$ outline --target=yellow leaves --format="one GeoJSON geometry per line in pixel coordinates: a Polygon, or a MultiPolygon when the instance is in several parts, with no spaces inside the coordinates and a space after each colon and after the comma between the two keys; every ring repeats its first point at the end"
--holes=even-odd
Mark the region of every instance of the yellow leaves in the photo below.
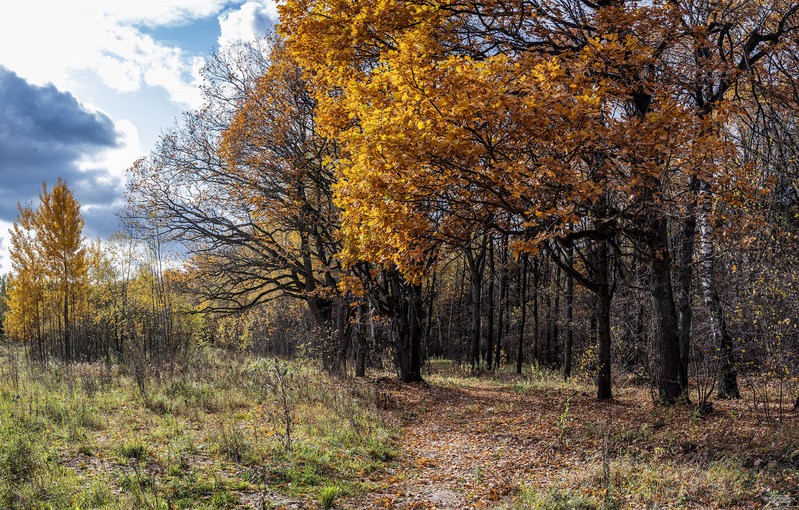
{"type": "MultiPolygon", "coordinates": [[[[608,7],[589,14],[588,45],[568,51],[518,51],[498,41],[489,51],[477,51],[486,40],[466,40],[462,31],[471,21],[435,4],[381,0],[350,2],[289,0],[283,10],[290,14],[283,29],[293,56],[314,74],[319,104],[316,118],[320,131],[338,142],[344,162],[337,166],[336,204],[341,207],[347,257],[409,266],[421,258],[420,250],[462,233],[500,209],[543,236],[561,233],[582,217],[591,219],[597,201],[612,194],[620,211],[637,211],[640,204],[664,206],[683,197],[680,188],[693,174],[712,181],[722,188],[732,188],[737,181],[715,162],[733,152],[718,133],[726,117],[721,113],[701,118],[685,100],[683,81],[669,82],[669,73],[681,74],[670,60],[652,61],[662,46],[671,59],[670,30],[674,15],[662,4],[608,7]],[[631,106],[633,95],[651,96],[645,114],[638,115],[631,106]]],[[[552,26],[529,17],[529,26],[536,42],[571,34],[551,34],[552,26]]],[[[487,20],[501,24],[489,2],[478,7],[487,20]]]]}
{"type": "Polygon", "coordinates": [[[12,227],[10,253],[13,268],[12,291],[9,295],[9,313],[6,317],[6,326],[11,336],[19,340],[32,339],[41,318],[40,304],[44,302],[44,296],[46,292],[59,303],[71,300],[73,304],[84,296],[88,282],[88,267],[82,234],[83,222],[79,204],[65,182],[59,179],[56,185],[49,191],[44,183],[40,195],[40,204],[35,210],[28,207],[19,207],[20,214],[12,227]]]}

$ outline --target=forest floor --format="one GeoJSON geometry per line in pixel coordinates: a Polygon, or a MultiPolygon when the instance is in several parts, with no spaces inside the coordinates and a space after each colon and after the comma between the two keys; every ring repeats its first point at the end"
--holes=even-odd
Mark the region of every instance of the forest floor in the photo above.
{"type": "Polygon", "coordinates": [[[425,371],[426,384],[405,385],[386,375],[363,380],[334,377],[309,361],[280,361],[207,349],[158,370],[102,364],[27,363],[21,348],[0,344],[0,508],[77,510],[268,509],[396,509],[785,508],[799,504],[799,415],[790,409],[781,414],[773,399],[767,416],[761,401],[756,410],[749,389],[740,401],[714,401],[714,412],[699,417],[690,405],[655,406],[648,388],[616,382],[613,402],[597,403],[590,382],[575,379],[564,383],[558,373],[525,367],[525,375],[489,373],[475,378],[449,361],[431,360],[425,371]],[[286,416],[290,417],[290,446],[286,431],[286,416]]]}
{"type": "Polygon", "coordinates": [[[377,489],[343,503],[350,508],[446,509],[477,508],[660,508],[788,508],[799,503],[799,419],[794,411],[783,413],[781,421],[777,419],[778,407],[773,407],[770,422],[761,409],[756,413],[751,400],[714,402],[715,411],[701,418],[690,404],[665,408],[654,404],[648,387],[616,387],[613,402],[597,403],[590,386],[577,381],[564,383],[554,373],[538,372],[522,379],[511,375],[474,377],[458,376],[448,362],[439,362],[424,385],[403,385],[380,379],[382,407],[402,423],[396,443],[399,454],[396,464],[375,480],[377,489]]]}

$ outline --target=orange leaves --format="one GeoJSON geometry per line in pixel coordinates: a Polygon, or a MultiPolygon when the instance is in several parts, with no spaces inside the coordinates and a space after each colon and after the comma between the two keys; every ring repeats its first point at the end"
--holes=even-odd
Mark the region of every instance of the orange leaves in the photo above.
{"type": "Polygon", "coordinates": [[[438,463],[434,460],[427,457],[421,457],[416,460],[417,467],[421,468],[436,467],[438,463]]]}
{"type": "Polygon", "coordinates": [[[670,3],[612,5],[588,11],[577,21],[555,8],[540,18],[505,3],[481,2],[461,12],[446,5],[389,0],[359,2],[291,0],[285,6],[283,31],[291,54],[312,74],[319,106],[316,118],[321,131],[341,145],[342,158],[337,168],[336,204],[341,208],[346,257],[351,261],[362,259],[412,269],[425,251],[446,242],[462,242],[474,230],[492,224],[511,230],[522,227],[528,236],[525,246],[561,235],[581,220],[593,221],[605,212],[596,210],[600,202],[623,214],[646,207],[682,209],[686,185],[694,175],[713,182],[720,189],[737,188],[734,146],[724,134],[729,116],[724,95],[709,114],[697,108],[685,87],[690,54],[686,54],[682,13],[670,3]]]}

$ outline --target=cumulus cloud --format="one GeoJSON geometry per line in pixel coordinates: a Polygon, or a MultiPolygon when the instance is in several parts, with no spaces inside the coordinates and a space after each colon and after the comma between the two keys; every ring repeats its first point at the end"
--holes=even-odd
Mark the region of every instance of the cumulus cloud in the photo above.
{"type": "Polygon", "coordinates": [[[278,18],[276,2],[269,0],[260,1],[248,1],[237,9],[223,14],[219,18],[221,32],[218,42],[220,48],[242,41],[252,41],[267,34],[274,25],[278,18]]]}
{"type": "Polygon", "coordinates": [[[1,64],[15,71],[28,80],[38,84],[51,82],[62,88],[74,89],[73,75],[76,71],[89,70],[95,72],[102,81],[118,92],[133,92],[145,85],[164,88],[173,102],[183,107],[194,108],[199,106],[197,57],[171,45],[162,43],[143,33],[138,27],[152,27],[176,25],[216,15],[230,2],[226,0],[140,0],[133,2],[98,0],[82,0],[78,2],[51,1],[39,2],[15,2],[4,5],[0,13],[0,47],[17,49],[3,53],[1,64]]]}
{"type": "MultiPolygon", "coordinates": [[[[131,152],[128,142],[132,135],[127,125],[124,130],[119,130],[111,119],[103,113],[91,110],[79,103],[75,97],[50,85],[42,86],[32,85],[7,69],[0,67],[0,156],[0,222],[10,223],[16,216],[16,202],[35,202],[43,180],[52,185],[59,176],[66,180],[75,191],[77,199],[89,209],[107,207],[120,203],[123,182],[121,173],[109,171],[107,166],[95,166],[98,161],[108,162],[115,154],[131,152]]],[[[108,234],[107,225],[88,222],[86,226],[98,233],[108,234]]]]}

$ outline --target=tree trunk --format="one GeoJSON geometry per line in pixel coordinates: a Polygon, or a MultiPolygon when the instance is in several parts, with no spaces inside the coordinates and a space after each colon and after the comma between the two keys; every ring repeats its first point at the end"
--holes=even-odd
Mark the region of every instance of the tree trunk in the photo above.
{"type": "Polygon", "coordinates": [[[612,294],[609,282],[610,271],[609,258],[609,249],[606,242],[602,241],[597,244],[592,254],[592,262],[594,277],[596,302],[595,307],[597,334],[597,399],[601,401],[612,399],[611,364],[611,339],[610,317],[612,294]]]}
{"type": "Polygon", "coordinates": [[[406,383],[422,381],[421,372],[421,345],[423,310],[422,293],[422,286],[407,283],[396,271],[392,271],[390,284],[393,304],[392,317],[393,328],[395,332],[397,351],[397,365],[401,380],[406,383]]]}
{"type": "Polygon", "coordinates": [[[471,324],[470,335],[470,359],[472,372],[476,372],[479,370],[480,360],[481,312],[482,304],[481,285],[482,275],[477,267],[470,267],[471,324]]]}
{"type": "MultiPolygon", "coordinates": [[[[571,375],[572,365],[573,333],[573,302],[574,294],[573,277],[567,274],[566,303],[566,329],[563,362],[563,375],[565,380],[569,379],[571,375]]],[[[573,252],[573,247],[569,246],[567,249],[567,264],[572,267],[574,263],[573,252]]]]}
{"type": "Polygon", "coordinates": [[[554,306],[550,317],[551,339],[550,349],[547,354],[547,364],[551,367],[557,367],[559,363],[560,329],[560,285],[562,273],[561,268],[558,266],[555,271],[554,281],[552,285],[552,291],[554,295],[554,306]]]}
{"type": "Polygon", "coordinates": [[[342,298],[336,301],[336,331],[335,335],[336,343],[336,369],[343,374],[347,374],[347,359],[349,351],[350,338],[349,315],[349,307],[347,301],[342,298]]]}
{"type": "Polygon", "coordinates": [[[688,377],[690,355],[692,316],[691,295],[692,289],[694,244],[697,226],[695,206],[695,195],[698,191],[698,179],[692,175],[689,191],[693,195],[686,220],[680,233],[679,245],[680,251],[678,269],[679,273],[677,301],[680,354],[679,379],[681,387],[687,391],[689,382],[688,377]]]}
{"type": "Polygon", "coordinates": [[[544,318],[544,344],[542,349],[539,345],[537,361],[547,366],[550,360],[550,356],[553,330],[552,325],[552,317],[553,311],[551,285],[551,267],[547,264],[544,271],[544,280],[546,289],[545,294],[544,303],[546,307],[546,314],[544,318]]]}
{"type": "Polygon", "coordinates": [[[507,295],[508,291],[507,272],[508,246],[507,237],[503,237],[501,252],[500,287],[499,288],[499,311],[497,329],[497,336],[495,348],[495,364],[499,368],[502,343],[504,336],[505,318],[507,307],[507,295]]]}
{"type": "Polygon", "coordinates": [[[364,303],[360,303],[357,310],[357,321],[356,338],[357,344],[355,366],[355,377],[365,377],[365,365],[367,345],[366,344],[366,316],[368,312],[368,306],[364,303]]]}
{"type": "Polygon", "coordinates": [[[466,248],[465,254],[469,269],[470,275],[470,292],[471,314],[470,345],[470,360],[472,373],[479,371],[480,365],[481,329],[482,297],[482,283],[487,245],[487,236],[483,236],[479,247],[473,252],[471,246],[466,248]]]}
{"type": "Polygon", "coordinates": [[[69,315],[68,294],[68,290],[65,283],[63,306],[63,312],[64,330],[63,335],[65,359],[69,361],[72,357],[72,350],[69,325],[69,315]]]}
{"type": "Polygon", "coordinates": [[[488,254],[489,268],[489,279],[487,293],[487,310],[486,333],[486,365],[489,372],[493,367],[493,353],[494,331],[494,284],[495,274],[494,245],[493,240],[491,240],[489,246],[488,254]]]}
{"type": "Polygon", "coordinates": [[[527,253],[521,255],[520,274],[520,283],[521,287],[520,292],[520,302],[521,310],[520,325],[517,349],[516,373],[520,375],[522,374],[522,370],[524,351],[524,337],[526,317],[526,303],[527,281],[527,253]]]}
{"type": "Polygon", "coordinates": [[[658,347],[660,358],[660,367],[657,381],[659,397],[662,403],[671,404],[678,400],[683,395],[683,388],[680,382],[679,372],[680,362],[680,350],[678,326],[671,276],[671,258],[669,250],[667,224],[666,219],[653,217],[648,220],[649,232],[648,240],[650,255],[650,267],[651,291],[656,333],[656,343],[658,347]]]}
{"type": "Polygon", "coordinates": [[[711,331],[714,343],[719,353],[719,372],[718,397],[724,399],[740,399],[740,394],[737,382],[737,372],[733,341],[727,327],[722,305],[718,294],[715,276],[715,252],[713,244],[713,228],[710,222],[711,203],[706,184],[702,182],[700,196],[699,218],[701,265],[701,280],[704,299],[708,311],[711,331]]]}

